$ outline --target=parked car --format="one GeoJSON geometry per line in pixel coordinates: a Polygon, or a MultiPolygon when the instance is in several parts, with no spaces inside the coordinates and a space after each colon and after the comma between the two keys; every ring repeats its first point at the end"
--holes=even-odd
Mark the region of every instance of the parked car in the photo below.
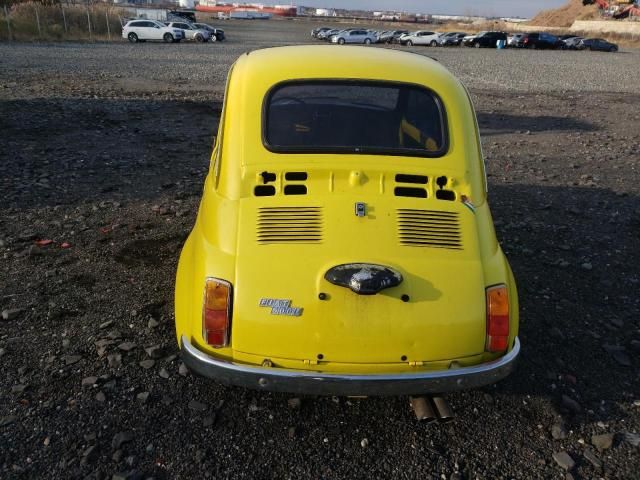
{"type": "Polygon", "coordinates": [[[400,38],[404,35],[408,34],[410,32],[406,30],[397,30],[393,32],[393,37],[390,43],[400,43],[400,38]]]}
{"type": "Polygon", "coordinates": [[[465,37],[465,39],[463,42],[465,46],[479,48],[483,47],[488,48],[496,48],[498,40],[502,40],[506,42],[507,38],[507,34],[505,32],[489,31],[481,32],[478,34],[469,38],[465,37]]]}
{"type": "Polygon", "coordinates": [[[336,34],[331,37],[331,43],[337,43],[341,45],[346,44],[368,44],[377,43],[377,36],[373,33],[369,31],[365,30],[352,30],[347,30],[336,34]]]}
{"type": "Polygon", "coordinates": [[[378,43],[389,43],[388,40],[393,37],[392,36],[393,31],[383,31],[379,33],[378,38],[378,43]]]}
{"type": "Polygon", "coordinates": [[[526,33],[518,42],[519,47],[531,49],[559,49],[565,44],[557,37],[545,32],[526,33]]]}
{"type": "Polygon", "coordinates": [[[438,39],[441,34],[437,32],[427,31],[418,31],[406,34],[400,37],[400,44],[410,46],[415,45],[421,45],[438,46],[438,39]]]}
{"type": "Polygon", "coordinates": [[[322,32],[323,32],[333,29],[330,27],[318,27],[320,28],[316,28],[311,31],[311,35],[313,38],[317,38],[319,33],[322,32]]]}
{"type": "Polygon", "coordinates": [[[326,40],[330,41],[330,37],[342,31],[343,30],[337,29],[333,29],[329,30],[325,30],[318,32],[317,37],[318,39],[322,40],[326,40]]]}
{"type": "Polygon", "coordinates": [[[382,32],[379,36],[379,43],[386,43],[390,44],[393,43],[399,43],[399,39],[401,36],[410,33],[406,30],[395,30],[393,31],[388,31],[382,32]]]}
{"type": "Polygon", "coordinates": [[[442,34],[438,37],[437,42],[438,46],[459,46],[464,38],[467,34],[462,32],[450,32],[442,34]]]}
{"type": "Polygon", "coordinates": [[[193,40],[199,42],[208,42],[211,36],[210,32],[204,29],[197,28],[192,24],[185,22],[164,22],[170,28],[180,29],[184,31],[185,39],[189,40],[193,40]]]}
{"type": "Polygon", "coordinates": [[[570,36],[570,37],[562,39],[561,39],[563,43],[563,47],[562,48],[570,50],[576,50],[579,44],[583,39],[583,37],[577,36],[570,36]]]}
{"type": "Polygon", "coordinates": [[[122,31],[122,37],[127,39],[133,43],[150,40],[161,40],[165,42],[179,42],[186,37],[181,29],[169,27],[155,20],[134,20],[126,23],[122,31]]]}
{"type": "Polygon", "coordinates": [[[522,46],[518,44],[521,40],[526,34],[524,33],[516,33],[518,34],[509,35],[507,39],[507,46],[513,48],[519,48],[522,46]]]}
{"type": "Polygon", "coordinates": [[[225,33],[222,29],[214,27],[208,24],[202,23],[195,23],[193,24],[196,28],[208,31],[210,35],[210,41],[214,42],[219,41],[224,41],[226,37],[225,38],[225,33]]]}
{"type": "Polygon", "coordinates": [[[613,52],[618,52],[618,46],[603,39],[597,38],[589,38],[587,39],[582,39],[577,46],[577,49],[582,50],[602,51],[613,52]]]}
{"type": "Polygon", "coordinates": [[[320,45],[275,47],[243,54],[231,68],[218,132],[194,228],[185,242],[178,264],[175,295],[176,336],[185,364],[193,371],[217,381],[267,391],[333,395],[426,395],[479,387],[499,381],[512,371],[519,353],[517,291],[512,272],[496,238],[487,199],[484,164],[473,106],[464,85],[436,60],[392,50],[356,46],[342,49],[320,45]]]}

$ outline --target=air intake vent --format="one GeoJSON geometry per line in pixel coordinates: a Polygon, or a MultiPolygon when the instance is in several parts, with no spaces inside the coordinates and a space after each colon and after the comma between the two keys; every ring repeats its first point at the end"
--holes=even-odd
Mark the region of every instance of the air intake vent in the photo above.
{"type": "Polygon", "coordinates": [[[462,246],[461,232],[458,217],[458,213],[452,212],[411,209],[399,209],[397,213],[398,217],[398,222],[399,238],[401,245],[408,246],[441,248],[461,250],[462,246]]]}
{"type": "Polygon", "coordinates": [[[322,239],[322,229],[323,225],[322,208],[318,207],[263,207],[258,210],[257,233],[257,241],[261,244],[283,243],[287,244],[298,243],[320,243],[322,239]]]}

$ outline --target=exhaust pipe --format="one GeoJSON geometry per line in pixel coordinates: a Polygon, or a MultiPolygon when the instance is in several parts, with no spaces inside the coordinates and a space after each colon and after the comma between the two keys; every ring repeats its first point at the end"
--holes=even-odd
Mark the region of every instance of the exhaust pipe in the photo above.
{"type": "Polygon", "coordinates": [[[431,423],[437,420],[436,414],[428,397],[422,396],[418,396],[414,397],[410,397],[410,402],[415,414],[418,421],[423,421],[427,423],[431,423]]]}
{"type": "Polygon", "coordinates": [[[443,397],[437,396],[432,398],[433,403],[438,416],[439,423],[448,423],[454,420],[454,414],[447,401],[443,397]]]}

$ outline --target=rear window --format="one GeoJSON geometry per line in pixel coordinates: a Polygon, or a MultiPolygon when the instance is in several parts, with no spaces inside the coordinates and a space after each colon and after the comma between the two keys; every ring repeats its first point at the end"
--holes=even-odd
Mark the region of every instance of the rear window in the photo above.
{"type": "Polygon", "coordinates": [[[319,153],[323,152],[379,154],[436,157],[444,155],[447,147],[447,135],[444,109],[439,98],[433,91],[417,85],[385,82],[351,81],[305,81],[280,84],[273,88],[265,99],[263,118],[263,141],[267,149],[276,152],[296,152],[319,153]]]}

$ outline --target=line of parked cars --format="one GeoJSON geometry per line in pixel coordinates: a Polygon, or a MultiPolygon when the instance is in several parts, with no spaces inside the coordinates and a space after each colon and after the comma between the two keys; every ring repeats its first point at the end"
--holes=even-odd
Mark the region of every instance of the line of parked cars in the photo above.
{"type": "Polygon", "coordinates": [[[524,33],[509,35],[507,39],[507,46],[514,48],[545,49],[584,50],[592,50],[614,52],[618,51],[618,46],[615,44],[602,39],[594,38],[585,38],[570,34],[557,36],[544,32],[535,32],[533,33],[524,33]]]}
{"type": "Polygon", "coordinates": [[[328,27],[320,27],[311,31],[311,37],[339,44],[352,44],[395,43],[408,46],[423,45],[435,47],[442,46],[463,46],[479,48],[495,48],[499,46],[514,48],[543,49],[592,50],[614,52],[618,50],[618,45],[597,38],[585,38],[574,35],[567,35],[557,36],[544,32],[520,33],[512,34],[496,31],[485,31],[469,35],[464,32],[439,32],[423,30],[411,32],[404,30],[377,31],[369,29],[359,29],[355,28],[339,29],[328,27]]]}
{"type": "Polygon", "coordinates": [[[142,19],[130,20],[123,26],[122,33],[122,37],[133,43],[148,41],[163,41],[167,43],[178,43],[182,40],[190,40],[198,42],[210,42],[222,41],[226,38],[223,30],[203,23],[193,23],[186,21],[179,21],[161,22],[156,20],[142,19]]]}

